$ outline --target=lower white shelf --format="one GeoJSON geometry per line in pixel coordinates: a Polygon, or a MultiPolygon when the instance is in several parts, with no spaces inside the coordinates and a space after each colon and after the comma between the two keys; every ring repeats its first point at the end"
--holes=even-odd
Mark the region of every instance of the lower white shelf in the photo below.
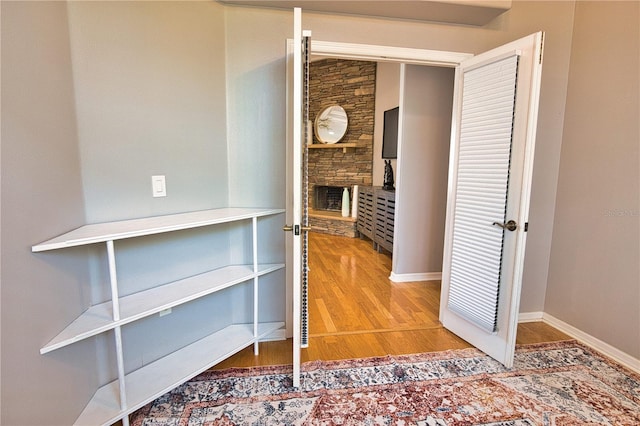
{"type": "Polygon", "coordinates": [[[284,322],[259,323],[257,336],[253,336],[253,324],[236,324],[227,327],[126,375],[125,382],[127,404],[125,409],[120,408],[118,379],[98,389],[93,397],[76,421],[75,425],[110,425],[198,374],[284,326],[284,322]]]}
{"type": "Polygon", "coordinates": [[[249,280],[256,276],[261,276],[279,269],[284,268],[284,264],[260,264],[256,275],[251,265],[231,265],[160,286],[124,297],[119,300],[121,320],[113,321],[112,302],[107,302],[92,306],[81,315],[41,349],[39,353],[44,354],[76,342],[157,313],[163,310],[177,306],[208,295],[226,288],[249,280]]]}

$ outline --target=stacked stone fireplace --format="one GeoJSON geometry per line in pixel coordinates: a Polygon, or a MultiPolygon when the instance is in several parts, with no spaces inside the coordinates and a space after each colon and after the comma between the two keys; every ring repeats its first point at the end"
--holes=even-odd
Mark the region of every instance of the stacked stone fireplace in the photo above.
{"type": "MultiPolygon", "coordinates": [[[[376,63],[372,62],[335,59],[331,58],[312,62],[310,67],[309,100],[309,113],[313,119],[323,108],[333,105],[340,105],[345,109],[349,121],[347,131],[343,139],[333,146],[322,149],[309,149],[308,171],[309,175],[309,203],[311,208],[310,223],[314,231],[351,237],[356,237],[356,217],[345,217],[341,215],[342,194],[345,187],[349,188],[350,198],[350,210],[357,199],[353,199],[353,185],[372,185],[373,140],[375,108],[376,63]],[[339,147],[345,143],[356,146],[345,150],[339,147]]],[[[314,137],[313,144],[321,143],[314,137]]]]}
{"type": "Polygon", "coordinates": [[[316,232],[352,237],[356,237],[356,217],[352,217],[352,207],[353,187],[350,185],[312,185],[310,189],[310,197],[309,201],[311,209],[310,218],[310,223],[315,233],[316,232]],[[342,213],[343,192],[346,186],[350,194],[349,211],[348,216],[344,217],[342,213]]]}

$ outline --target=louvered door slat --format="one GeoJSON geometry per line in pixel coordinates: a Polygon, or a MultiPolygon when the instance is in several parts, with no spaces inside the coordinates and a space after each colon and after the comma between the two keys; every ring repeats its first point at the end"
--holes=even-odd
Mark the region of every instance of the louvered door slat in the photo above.
{"type": "Polygon", "coordinates": [[[497,320],[500,273],[502,258],[503,230],[491,224],[496,221],[505,222],[506,195],[508,188],[515,92],[518,57],[514,56],[465,72],[460,129],[460,140],[454,220],[454,226],[448,308],[488,331],[495,331],[497,320]]]}

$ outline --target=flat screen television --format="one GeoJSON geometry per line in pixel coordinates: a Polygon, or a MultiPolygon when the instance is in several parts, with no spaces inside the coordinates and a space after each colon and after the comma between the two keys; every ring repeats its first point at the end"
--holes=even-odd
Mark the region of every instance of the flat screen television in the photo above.
{"type": "Polygon", "coordinates": [[[383,140],[382,149],[382,159],[397,159],[398,127],[399,107],[395,107],[384,112],[383,140]]]}

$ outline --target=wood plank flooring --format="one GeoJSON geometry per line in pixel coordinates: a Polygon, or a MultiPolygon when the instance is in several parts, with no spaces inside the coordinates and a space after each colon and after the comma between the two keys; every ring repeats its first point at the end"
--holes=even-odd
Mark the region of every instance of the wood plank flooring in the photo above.
{"type": "Polygon", "coordinates": [[[309,294],[310,336],[319,336],[361,333],[365,331],[374,332],[425,329],[438,326],[438,309],[440,293],[440,282],[394,283],[388,279],[391,269],[391,256],[374,251],[370,241],[311,233],[310,238],[310,285],[309,294]]]}
{"type": "MultiPolygon", "coordinates": [[[[471,347],[468,343],[444,329],[438,321],[440,293],[440,281],[404,283],[395,283],[389,280],[392,258],[387,254],[378,253],[373,249],[370,241],[315,233],[310,233],[309,258],[310,271],[309,304],[309,347],[302,350],[302,361],[343,359],[437,351],[471,347]]],[[[292,362],[292,343],[290,340],[260,343],[260,356],[254,356],[251,347],[216,365],[216,369],[262,365],[288,364],[292,362]]],[[[527,323],[519,325],[517,343],[534,343],[570,339],[566,335],[543,323],[527,323]]]]}

